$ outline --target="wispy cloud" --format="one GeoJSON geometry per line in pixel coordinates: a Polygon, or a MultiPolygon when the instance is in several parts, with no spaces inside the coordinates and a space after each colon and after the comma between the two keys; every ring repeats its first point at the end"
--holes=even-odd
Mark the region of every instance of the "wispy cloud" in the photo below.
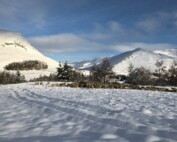
{"type": "Polygon", "coordinates": [[[175,22],[177,18],[176,13],[176,11],[172,12],[157,12],[151,15],[149,15],[145,16],[145,18],[140,20],[140,21],[137,22],[137,28],[139,28],[144,31],[148,33],[155,34],[161,32],[166,32],[175,28],[175,22]]]}
{"type": "Polygon", "coordinates": [[[98,23],[94,24],[94,28],[93,32],[81,35],[89,39],[99,41],[109,41],[113,43],[118,42],[131,42],[141,38],[144,37],[137,29],[130,27],[127,26],[118,21],[110,21],[105,24],[100,24],[98,23]]]}
{"type": "Polygon", "coordinates": [[[54,54],[68,53],[85,52],[89,51],[90,52],[101,52],[105,51],[114,52],[122,52],[135,49],[140,47],[149,50],[154,50],[170,48],[176,48],[176,45],[164,41],[160,42],[152,42],[155,36],[157,39],[157,33],[159,37],[165,35],[171,30],[174,30],[177,18],[177,14],[174,12],[169,13],[163,12],[157,12],[152,15],[148,15],[144,18],[139,19],[135,21],[131,27],[123,24],[118,21],[110,21],[104,24],[94,23],[94,29],[90,32],[77,34],[75,33],[65,33],[54,35],[49,36],[33,37],[29,39],[33,45],[43,52],[48,52],[54,54]]]}
{"type": "Polygon", "coordinates": [[[112,52],[123,52],[136,49],[137,48],[141,48],[149,50],[168,49],[173,48],[177,48],[177,46],[172,44],[164,43],[154,43],[134,42],[128,42],[112,44],[111,43],[106,45],[99,42],[91,41],[81,36],[72,34],[62,34],[58,35],[41,37],[37,37],[31,38],[29,39],[31,43],[41,51],[45,53],[59,54],[66,53],[64,54],[68,53],[87,52],[101,52],[105,51],[112,52]]]}

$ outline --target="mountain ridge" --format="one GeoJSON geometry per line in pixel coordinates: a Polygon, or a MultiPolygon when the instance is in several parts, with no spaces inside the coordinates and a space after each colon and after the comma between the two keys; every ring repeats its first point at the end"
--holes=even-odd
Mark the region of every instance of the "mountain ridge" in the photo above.
{"type": "MultiPolygon", "coordinates": [[[[164,54],[160,54],[155,52],[156,51],[151,51],[141,48],[136,48],[136,49],[119,54],[111,57],[109,57],[110,64],[113,66],[113,70],[116,74],[127,75],[128,75],[128,68],[130,64],[134,64],[133,65],[135,68],[140,67],[144,67],[148,69],[153,72],[155,69],[156,68],[155,63],[158,61],[164,61],[164,67],[165,65],[168,69],[172,63],[177,60],[177,55],[176,57],[168,56],[164,54]]],[[[83,69],[90,70],[91,65],[88,67],[83,67],[80,65],[81,67],[78,69],[83,69]]],[[[92,64],[95,64],[99,65],[99,63],[98,62],[94,62],[94,60],[91,61],[93,61],[92,64]]],[[[87,63],[85,62],[84,62],[85,64],[87,63]]]]}

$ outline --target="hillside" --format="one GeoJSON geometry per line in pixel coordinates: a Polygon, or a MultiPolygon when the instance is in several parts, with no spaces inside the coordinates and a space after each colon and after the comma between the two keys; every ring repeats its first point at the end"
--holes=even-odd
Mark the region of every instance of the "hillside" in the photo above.
{"type": "Polygon", "coordinates": [[[177,49],[166,49],[164,50],[157,50],[153,52],[156,53],[161,54],[172,57],[177,58],[177,49]]]}
{"type": "Polygon", "coordinates": [[[46,74],[50,74],[51,72],[55,71],[58,64],[57,62],[47,57],[42,54],[31,45],[20,33],[7,31],[4,30],[0,30],[0,70],[2,71],[7,64],[14,62],[21,62],[27,60],[38,60],[47,63],[48,67],[48,69],[47,70],[39,71],[23,71],[22,74],[24,74],[28,79],[39,76],[40,75],[46,74]]]}
{"type": "Polygon", "coordinates": [[[100,64],[102,62],[102,58],[95,58],[97,59],[83,61],[79,62],[75,62],[71,64],[73,66],[78,69],[84,69],[92,67],[95,63],[96,65],[100,64]]]}
{"type": "MultiPolygon", "coordinates": [[[[151,51],[146,50],[144,49],[138,48],[136,49],[131,51],[125,52],[121,54],[114,56],[110,57],[110,62],[113,67],[113,71],[117,74],[127,75],[128,73],[128,68],[130,64],[133,64],[135,68],[140,67],[144,67],[152,71],[154,71],[156,67],[155,64],[158,61],[163,61],[165,66],[168,68],[173,62],[175,60],[177,60],[177,58],[175,57],[163,54],[161,54],[151,51]]],[[[88,62],[85,62],[83,61],[79,63],[81,64],[77,63],[80,65],[79,68],[80,69],[90,69],[91,65],[88,66],[90,67],[85,67],[84,65],[88,64],[88,63],[93,65],[94,63],[99,64],[101,60],[100,58],[99,62],[93,60],[88,62]],[[83,66],[81,63],[84,63],[83,66]]]]}

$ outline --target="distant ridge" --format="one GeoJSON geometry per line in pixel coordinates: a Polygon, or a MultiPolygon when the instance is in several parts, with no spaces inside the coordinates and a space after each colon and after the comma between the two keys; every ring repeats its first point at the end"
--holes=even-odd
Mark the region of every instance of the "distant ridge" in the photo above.
{"type": "MultiPolygon", "coordinates": [[[[158,61],[163,61],[165,66],[168,68],[173,62],[177,60],[177,58],[176,49],[165,50],[157,51],[149,51],[145,49],[141,48],[137,48],[137,49],[130,51],[128,51],[118,55],[110,57],[109,59],[111,64],[113,67],[113,71],[117,74],[127,75],[128,73],[128,68],[130,64],[133,64],[135,68],[140,67],[144,67],[152,71],[154,71],[156,67],[155,64],[158,61]],[[168,55],[167,56],[166,51],[170,51],[168,55]],[[161,54],[159,54],[160,52],[161,54]],[[163,52],[164,54],[162,54],[163,52]],[[173,55],[175,56],[172,56],[173,55]]],[[[85,69],[89,70],[92,65],[94,64],[98,64],[102,61],[101,60],[100,58],[99,62],[93,60],[88,62],[90,63],[89,67],[82,66],[81,63],[79,69],[85,69]]],[[[83,61],[82,63],[86,64],[88,63],[83,61]]]]}

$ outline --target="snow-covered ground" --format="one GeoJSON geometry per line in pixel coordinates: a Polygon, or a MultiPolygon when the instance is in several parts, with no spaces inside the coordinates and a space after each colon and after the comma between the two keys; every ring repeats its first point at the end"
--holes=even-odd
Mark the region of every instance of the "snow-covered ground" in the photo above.
{"type": "Polygon", "coordinates": [[[0,142],[177,142],[177,94],[173,93],[145,91],[131,90],[97,89],[86,89],[57,87],[51,87],[46,84],[41,86],[30,84],[22,84],[18,85],[12,85],[0,86],[0,142]]]}

